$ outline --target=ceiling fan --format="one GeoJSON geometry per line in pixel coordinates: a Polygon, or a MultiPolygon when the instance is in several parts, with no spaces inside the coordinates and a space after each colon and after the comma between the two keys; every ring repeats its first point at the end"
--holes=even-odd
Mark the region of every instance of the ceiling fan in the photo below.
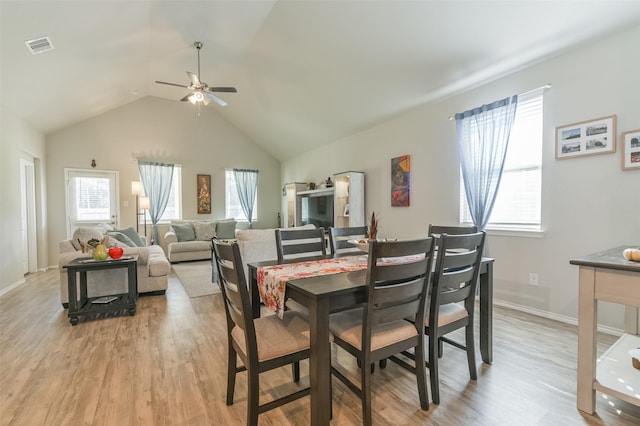
{"type": "Polygon", "coordinates": [[[180,100],[183,101],[189,101],[194,104],[202,102],[206,106],[212,100],[224,108],[228,103],[214,94],[213,92],[218,92],[237,93],[236,87],[210,87],[204,82],[200,81],[200,50],[203,46],[203,43],[197,41],[193,43],[197,50],[198,58],[198,72],[197,74],[187,71],[187,74],[192,82],[189,86],[159,81],[155,81],[156,83],[170,85],[190,89],[190,92],[180,100]]]}

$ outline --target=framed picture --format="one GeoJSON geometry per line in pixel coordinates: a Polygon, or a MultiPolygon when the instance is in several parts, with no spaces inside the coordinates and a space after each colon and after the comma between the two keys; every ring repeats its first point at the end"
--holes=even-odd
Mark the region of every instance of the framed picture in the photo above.
{"type": "Polygon", "coordinates": [[[197,214],[211,214],[211,203],[210,182],[211,178],[210,175],[198,174],[197,177],[197,214]]]}
{"type": "Polygon", "coordinates": [[[405,155],[391,159],[391,207],[406,207],[410,206],[410,155],[405,155]]]}
{"type": "Polygon", "coordinates": [[[622,149],[622,169],[625,170],[640,169],[640,129],[633,130],[622,133],[621,137],[622,149]]]}
{"type": "Polygon", "coordinates": [[[555,128],[556,136],[556,159],[563,159],[581,156],[614,153],[616,150],[616,115],[604,117],[590,120],[557,127],[555,128]]]}

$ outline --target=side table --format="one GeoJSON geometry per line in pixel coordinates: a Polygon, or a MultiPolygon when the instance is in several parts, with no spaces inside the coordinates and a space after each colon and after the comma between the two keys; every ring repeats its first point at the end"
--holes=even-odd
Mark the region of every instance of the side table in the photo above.
{"type": "Polygon", "coordinates": [[[596,407],[595,394],[596,390],[613,396],[636,406],[640,406],[640,398],[637,393],[640,388],[640,374],[633,368],[631,358],[628,354],[629,350],[640,346],[640,338],[637,334],[637,307],[640,307],[640,263],[629,261],[622,257],[623,250],[634,245],[617,247],[570,260],[570,264],[579,266],[578,323],[577,409],[593,415],[596,407]],[[625,326],[625,334],[596,361],[597,314],[599,300],[626,305],[625,326]]]}
{"type": "Polygon", "coordinates": [[[75,326],[79,320],[79,316],[93,316],[97,317],[114,315],[127,310],[129,315],[135,315],[138,294],[137,287],[137,261],[138,255],[131,255],[116,260],[112,259],[99,261],[89,258],[82,258],[76,259],[64,266],[68,271],[68,288],[69,300],[68,315],[71,324],[75,326]],[[98,303],[98,300],[106,296],[94,297],[87,297],[87,272],[92,270],[127,268],[127,293],[108,295],[117,298],[107,303],[98,303]],[[80,297],[76,293],[79,285],[80,297]],[[79,274],[79,281],[76,279],[79,274]]]}

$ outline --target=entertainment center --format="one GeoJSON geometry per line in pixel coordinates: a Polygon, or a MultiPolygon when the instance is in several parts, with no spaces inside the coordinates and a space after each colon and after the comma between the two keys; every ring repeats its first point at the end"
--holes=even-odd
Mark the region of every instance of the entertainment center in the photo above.
{"type": "Polygon", "coordinates": [[[285,184],[284,193],[286,199],[284,205],[285,210],[283,227],[287,228],[309,224],[313,224],[318,227],[323,227],[327,229],[332,226],[337,227],[365,226],[364,172],[348,171],[333,175],[333,186],[316,189],[308,189],[310,185],[306,183],[296,182],[285,184]]]}

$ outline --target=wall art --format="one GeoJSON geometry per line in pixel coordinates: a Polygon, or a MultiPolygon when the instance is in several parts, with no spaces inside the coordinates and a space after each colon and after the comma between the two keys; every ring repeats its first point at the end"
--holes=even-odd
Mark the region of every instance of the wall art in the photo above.
{"type": "Polygon", "coordinates": [[[581,156],[614,153],[616,149],[616,115],[604,117],[557,127],[555,128],[556,136],[556,159],[563,159],[581,156]]]}
{"type": "Polygon", "coordinates": [[[211,202],[210,183],[211,177],[210,175],[198,174],[197,177],[197,214],[211,214],[211,202]]]}
{"type": "Polygon", "coordinates": [[[622,133],[621,138],[622,150],[622,169],[625,170],[640,169],[640,129],[633,130],[622,133]]]}
{"type": "Polygon", "coordinates": [[[410,155],[405,155],[391,159],[391,207],[401,207],[410,206],[410,155]]]}

